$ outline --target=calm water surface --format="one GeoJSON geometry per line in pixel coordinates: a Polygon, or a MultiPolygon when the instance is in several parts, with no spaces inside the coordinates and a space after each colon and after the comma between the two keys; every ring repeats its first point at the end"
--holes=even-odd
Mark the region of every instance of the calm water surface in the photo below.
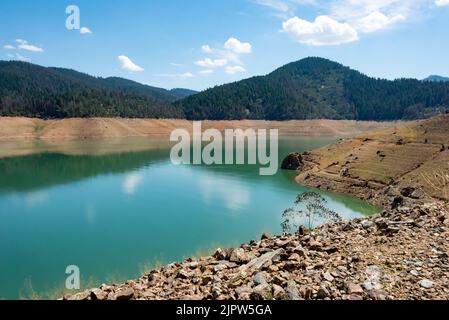
{"type": "MultiPolygon", "coordinates": [[[[281,171],[275,176],[259,176],[259,168],[255,166],[173,166],[169,160],[169,149],[162,144],[140,140],[121,140],[117,142],[68,142],[63,144],[29,143],[25,145],[0,143],[0,148],[11,149],[18,155],[32,151],[36,154],[0,158],[0,298],[28,297],[34,292],[48,292],[64,286],[66,265],[78,265],[81,271],[81,284],[85,286],[97,285],[109,281],[118,281],[139,276],[148,266],[176,261],[189,256],[205,254],[219,246],[229,247],[257,238],[264,232],[280,233],[281,212],[292,204],[297,194],[309,190],[293,182],[294,173],[281,171]]],[[[345,218],[374,214],[376,209],[356,199],[336,194],[324,194],[331,208],[337,211],[345,218]]],[[[304,139],[284,139],[280,141],[280,160],[291,151],[309,150],[331,143],[334,139],[320,138],[304,139]]]]}

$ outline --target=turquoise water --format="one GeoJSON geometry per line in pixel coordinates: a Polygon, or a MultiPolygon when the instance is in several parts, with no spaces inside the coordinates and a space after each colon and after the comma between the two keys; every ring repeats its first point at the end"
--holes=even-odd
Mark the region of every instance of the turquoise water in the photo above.
{"type": "MultiPolygon", "coordinates": [[[[275,234],[281,232],[280,224],[282,211],[293,204],[296,194],[309,190],[293,182],[294,172],[279,171],[276,176],[259,176],[259,167],[252,166],[173,166],[169,160],[169,149],[161,147],[125,152],[117,148],[116,153],[107,155],[95,154],[101,143],[81,142],[65,148],[61,146],[49,148],[35,145],[36,155],[0,158],[0,298],[28,297],[32,288],[38,292],[48,292],[64,285],[66,277],[65,270],[67,265],[78,265],[81,271],[81,284],[87,287],[109,281],[117,281],[137,277],[147,268],[158,263],[169,263],[189,256],[205,254],[219,246],[229,247],[257,238],[264,232],[275,234]]],[[[329,206],[346,219],[375,213],[376,209],[356,199],[340,195],[325,194],[329,206]]],[[[286,139],[280,141],[280,160],[291,151],[309,150],[331,143],[332,139],[313,138],[309,139],[286,139]]]]}

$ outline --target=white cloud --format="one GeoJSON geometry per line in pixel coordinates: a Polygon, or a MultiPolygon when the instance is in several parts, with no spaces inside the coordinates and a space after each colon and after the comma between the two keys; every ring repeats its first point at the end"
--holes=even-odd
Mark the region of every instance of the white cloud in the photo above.
{"type": "Polygon", "coordinates": [[[177,78],[182,80],[195,77],[195,75],[190,72],[185,72],[187,73],[173,74],[155,74],[154,76],[160,77],[173,78],[177,78]]]}
{"type": "Polygon", "coordinates": [[[361,33],[370,33],[390,28],[397,24],[409,21],[416,21],[425,16],[432,7],[432,1],[438,6],[449,5],[449,0],[331,0],[327,1],[323,0],[248,0],[254,3],[267,7],[274,11],[275,15],[283,19],[283,30],[292,34],[299,42],[311,45],[335,45],[357,41],[361,33]],[[299,7],[305,5],[312,5],[320,14],[314,21],[301,19],[296,16],[299,7]]]}
{"type": "Polygon", "coordinates": [[[362,32],[368,33],[378,31],[386,28],[396,23],[406,20],[406,17],[402,15],[397,15],[389,17],[378,11],[375,11],[369,15],[360,19],[360,20],[356,21],[354,25],[356,29],[362,32]]]}
{"type": "Polygon", "coordinates": [[[80,33],[83,34],[92,34],[92,32],[89,28],[85,27],[83,27],[80,29],[80,33]]]}
{"type": "Polygon", "coordinates": [[[449,0],[437,0],[435,1],[435,5],[436,5],[440,7],[444,6],[448,6],[449,4],[449,0]]]}
{"type": "Polygon", "coordinates": [[[315,46],[334,45],[338,45],[353,42],[359,39],[357,31],[348,23],[342,23],[335,20],[328,16],[318,16],[313,23],[296,17],[295,17],[283,22],[283,26],[282,31],[291,34],[298,42],[309,45],[315,46]]]}
{"type": "Polygon", "coordinates": [[[213,52],[210,46],[208,45],[203,45],[201,48],[202,52],[207,53],[211,53],[213,52]]]}
{"type": "Polygon", "coordinates": [[[13,54],[9,53],[8,55],[7,53],[7,57],[12,60],[14,60],[26,62],[30,62],[31,60],[30,58],[20,55],[22,54],[17,53],[13,54]]]}
{"type": "Polygon", "coordinates": [[[244,72],[246,72],[245,68],[244,68],[241,66],[227,66],[225,70],[226,73],[230,74],[234,74],[244,72]]]}
{"type": "Polygon", "coordinates": [[[8,44],[6,45],[4,45],[3,48],[9,50],[17,49],[13,46],[8,44]]]}
{"type": "Polygon", "coordinates": [[[213,55],[213,58],[206,58],[194,62],[197,66],[205,68],[197,73],[204,75],[214,73],[213,69],[219,68],[223,68],[226,73],[233,74],[247,71],[242,66],[244,65],[240,58],[241,55],[246,54],[250,54],[252,51],[252,45],[248,42],[242,42],[235,37],[231,37],[219,48],[212,48],[208,45],[202,45],[201,50],[205,53],[209,53],[213,55]],[[234,66],[229,66],[230,63],[234,66]]]}
{"type": "Polygon", "coordinates": [[[120,65],[122,69],[131,72],[140,72],[144,71],[144,69],[136,64],[129,58],[127,56],[121,55],[117,57],[118,58],[120,65]]]}
{"type": "Polygon", "coordinates": [[[172,62],[168,64],[172,65],[170,66],[178,67],[182,67],[185,65],[181,64],[172,62]]]}
{"type": "Polygon", "coordinates": [[[23,56],[17,53],[16,55],[16,59],[20,61],[26,62],[30,62],[31,60],[30,58],[23,56]]]}
{"type": "Polygon", "coordinates": [[[39,47],[28,43],[28,41],[21,39],[17,39],[16,41],[18,44],[18,48],[24,50],[34,52],[41,52],[45,51],[43,49],[39,47]]]}
{"type": "Polygon", "coordinates": [[[235,38],[230,37],[227,42],[226,40],[225,46],[224,44],[225,49],[232,51],[238,54],[248,54],[252,52],[252,46],[250,43],[246,42],[244,43],[235,38]]]}
{"type": "Polygon", "coordinates": [[[392,17],[392,16],[401,15],[408,17],[422,9],[426,1],[420,0],[374,0],[334,0],[329,7],[329,15],[333,18],[340,21],[352,22],[368,16],[374,12],[381,12],[387,16],[392,17]]]}
{"type": "Polygon", "coordinates": [[[143,179],[141,175],[134,173],[127,175],[124,180],[122,185],[122,189],[125,194],[130,194],[130,195],[135,193],[138,186],[139,186],[143,179]]]}
{"type": "Polygon", "coordinates": [[[204,60],[199,60],[195,62],[195,64],[201,67],[210,68],[222,67],[226,65],[229,62],[225,59],[215,59],[213,60],[209,58],[205,58],[204,60]]]}

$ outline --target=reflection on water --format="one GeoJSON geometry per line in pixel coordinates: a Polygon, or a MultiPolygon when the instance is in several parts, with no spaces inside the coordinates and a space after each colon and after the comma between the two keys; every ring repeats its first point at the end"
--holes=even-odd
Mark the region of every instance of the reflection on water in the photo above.
{"type": "MultiPolygon", "coordinates": [[[[294,172],[279,171],[274,177],[259,176],[259,166],[173,166],[169,160],[169,150],[162,142],[129,140],[105,143],[88,141],[33,148],[29,146],[22,147],[23,156],[0,158],[0,297],[16,298],[27,279],[32,281],[34,289],[47,290],[65,283],[65,266],[74,264],[80,267],[84,284],[92,277],[97,284],[108,280],[111,274],[120,279],[135,278],[141,271],[142,265],[156,262],[169,263],[217,246],[233,246],[259,237],[263,232],[280,233],[281,212],[293,203],[296,195],[307,190],[293,182],[294,172]]],[[[356,199],[334,194],[325,194],[330,207],[346,218],[375,213],[375,209],[356,199]]],[[[313,149],[331,142],[331,139],[312,139],[280,140],[280,159],[290,152],[313,149]]]]}

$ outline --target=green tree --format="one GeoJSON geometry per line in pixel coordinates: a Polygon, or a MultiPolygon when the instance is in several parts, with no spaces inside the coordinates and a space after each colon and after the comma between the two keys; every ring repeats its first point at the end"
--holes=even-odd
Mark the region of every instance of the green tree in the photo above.
{"type": "Polygon", "coordinates": [[[306,192],[298,195],[294,203],[294,206],[285,210],[282,215],[282,221],[281,226],[284,233],[288,234],[295,233],[298,229],[300,225],[299,219],[306,218],[308,222],[308,229],[312,229],[314,220],[318,218],[323,219],[327,222],[336,222],[341,221],[341,216],[336,212],[326,207],[327,202],[325,198],[315,192],[306,192]]]}

